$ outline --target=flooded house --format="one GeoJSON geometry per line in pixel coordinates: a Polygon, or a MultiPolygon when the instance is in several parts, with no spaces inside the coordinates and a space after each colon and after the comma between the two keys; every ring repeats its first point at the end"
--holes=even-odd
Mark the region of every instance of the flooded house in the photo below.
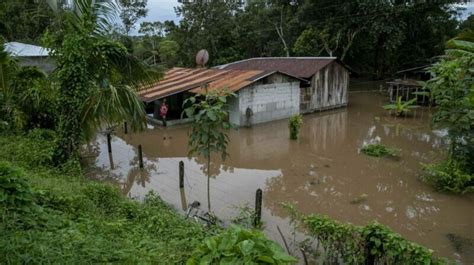
{"type": "Polygon", "coordinates": [[[170,107],[167,124],[171,125],[182,122],[181,117],[183,102],[192,95],[204,93],[205,89],[212,90],[227,89],[237,94],[236,98],[229,99],[230,121],[239,126],[249,126],[260,123],[287,118],[300,112],[300,84],[303,80],[289,74],[273,70],[235,70],[207,69],[173,68],[166,72],[164,78],[154,85],[138,92],[139,96],[147,105],[148,120],[159,124],[159,107],[164,99],[170,107]]]}
{"type": "Polygon", "coordinates": [[[239,126],[249,126],[260,123],[287,118],[295,114],[332,109],[347,106],[348,100],[349,68],[336,58],[332,57],[268,57],[266,58],[255,58],[239,61],[209,69],[173,68],[166,72],[164,78],[156,84],[139,92],[140,97],[148,105],[147,109],[150,114],[149,120],[155,123],[159,123],[159,107],[165,98],[170,108],[168,120],[170,125],[186,121],[180,119],[184,100],[194,94],[203,93],[202,87],[207,86],[210,90],[227,88],[239,96],[230,101],[230,121],[239,126]]]}
{"type": "Polygon", "coordinates": [[[335,57],[262,57],[243,60],[215,67],[218,69],[233,70],[249,70],[276,71],[297,77],[303,80],[300,84],[300,113],[311,113],[311,112],[337,108],[346,106],[348,102],[348,94],[349,76],[351,71],[348,67],[335,57]]]}

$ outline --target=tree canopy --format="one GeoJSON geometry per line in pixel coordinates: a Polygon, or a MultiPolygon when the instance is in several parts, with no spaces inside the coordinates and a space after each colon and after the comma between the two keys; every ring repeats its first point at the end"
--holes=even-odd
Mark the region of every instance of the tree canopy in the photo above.
{"type": "Polygon", "coordinates": [[[374,0],[328,1],[324,0],[314,1],[307,0],[297,1],[292,6],[288,1],[274,0],[257,0],[241,5],[233,1],[222,1],[212,0],[181,4],[175,11],[181,18],[179,25],[170,29],[167,36],[179,44],[181,61],[188,66],[194,66],[193,57],[198,50],[205,48],[210,52],[210,65],[216,65],[246,58],[262,56],[336,56],[350,65],[359,72],[366,73],[378,78],[402,69],[431,63],[434,57],[443,54],[445,42],[456,35],[459,22],[456,17],[458,10],[452,4],[456,1],[378,1],[374,0]]]}
{"type": "MultiPolygon", "coordinates": [[[[209,66],[213,66],[247,58],[267,56],[336,56],[352,67],[355,71],[377,78],[381,78],[401,70],[433,63],[436,57],[443,54],[446,41],[457,35],[459,31],[473,29],[473,15],[463,21],[459,21],[459,7],[455,6],[456,0],[440,1],[413,1],[393,0],[389,1],[367,0],[300,0],[296,1],[278,0],[255,0],[242,4],[238,1],[221,1],[217,0],[188,2],[177,5],[174,10],[180,19],[178,24],[172,21],[145,21],[140,24],[138,34],[125,38],[119,34],[129,35],[136,26],[139,19],[147,15],[147,0],[114,0],[119,15],[115,21],[122,25],[113,25],[114,32],[127,48],[147,64],[168,67],[176,65],[185,66],[194,66],[194,55],[201,49],[207,49],[210,54],[209,66]],[[167,52],[172,51],[173,59],[169,60],[169,54],[165,55],[160,54],[160,46],[167,52]],[[163,45],[159,45],[163,41],[168,41],[163,45]],[[175,54],[175,47],[179,47],[175,54]]],[[[61,27],[59,16],[54,16],[44,1],[20,0],[18,1],[1,1],[0,6],[0,34],[9,41],[16,40],[38,43],[46,29],[56,30],[61,27]]],[[[65,1],[56,1],[64,5],[65,1]]]]}

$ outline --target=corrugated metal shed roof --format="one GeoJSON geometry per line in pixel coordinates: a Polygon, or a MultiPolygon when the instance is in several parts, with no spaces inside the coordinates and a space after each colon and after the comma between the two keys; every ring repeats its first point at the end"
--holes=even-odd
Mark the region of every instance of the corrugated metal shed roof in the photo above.
{"type": "Polygon", "coordinates": [[[308,79],[321,69],[332,62],[337,61],[347,68],[344,64],[343,64],[335,57],[261,57],[257,58],[252,58],[215,67],[218,69],[241,70],[254,70],[277,71],[302,78],[308,79]]]}
{"type": "Polygon", "coordinates": [[[9,42],[4,44],[5,50],[13,56],[22,57],[45,57],[49,56],[50,49],[42,47],[34,45],[27,44],[16,42],[9,42]]]}
{"type": "MultiPolygon", "coordinates": [[[[233,92],[237,91],[262,78],[277,72],[278,71],[246,70],[231,70],[209,69],[172,68],[166,72],[164,78],[157,83],[138,92],[139,95],[144,102],[150,102],[175,94],[186,91],[190,91],[194,93],[200,93],[204,92],[200,88],[207,84],[209,90],[227,88],[233,92]]],[[[296,77],[290,76],[293,78],[298,79],[296,77]]]]}

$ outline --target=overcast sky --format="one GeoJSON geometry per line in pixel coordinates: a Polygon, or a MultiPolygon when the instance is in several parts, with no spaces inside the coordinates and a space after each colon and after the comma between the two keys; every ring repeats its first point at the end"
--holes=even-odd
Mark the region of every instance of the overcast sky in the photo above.
{"type": "MultiPolygon", "coordinates": [[[[147,17],[140,21],[158,21],[173,20],[178,23],[180,17],[177,17],[174,11],[174,7],[178,5],[177,0],[148,0],[148,9],[149,9],[147,17]]],[[[474,13],[474,2],[471,1],[469,4],[460,5],[467,9],[463,12],[463,19],[465,19],[470,13],[474,13]]],[[[137,23],[135,31],[136,32],[138,31],[139,23],[137,23]]]]}

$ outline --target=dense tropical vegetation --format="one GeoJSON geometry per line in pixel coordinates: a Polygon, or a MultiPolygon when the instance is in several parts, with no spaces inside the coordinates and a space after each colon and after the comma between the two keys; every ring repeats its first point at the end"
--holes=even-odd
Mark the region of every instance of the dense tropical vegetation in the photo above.
{"type": "Polygon", "coordinates": [[[450,4],[456,1],[431,1],[427,2],[399,1],[377,1],[373,0],[353,1],[300,1],[265,0],[249,1],[246,6],[241,6],[235,1],[219,1],[213,0],[179,5],[175,10],[181,19],[178,25],[170,21],[161,24],[166,35],[165,39],[176,42],[180,48],[177,58],[179,65],[194,66],[193,57],[197,50],[204,48],[209,50],[211,57],[209,62],[211,66],[246,58],[264,56],[337,56],[350,65],[358,72],[379,78],[399,70],[431,63],[434,56],[442,54],[445,41],[455,36],[457,32],[456,8],[450,4]]]}
{"type": "Polygon", "coordinates": [[[448,130],[448,136],[450,140],[450,146],[447,160],[437,164],[425,165],[426,174],[425,179],[435,184],[438,189],[456,193],[474,192],[474,33],[471,31],[465,31],[457,37],[451,40],[447,44],[448,48],[444,57],[439,62],[432,66],[430,71],[434,77],[427,83],[427,87],[430,91],[433,98],[436,103],[437,107],[433,120],[434,125],[448,130]]]}
{"type": "MultiPolygon", "coordinates": [[[[50,24],[41,36],[45,45],[51,48],[51,53],[57,68],[49,75],[34,67],[23,67],[4,50],[3,39],[0,43],[0,146],[0,194],[1,216],[0,229],[1,263],[74,263],[78,261],[89,263],[144,263],[183,264],[206,237],[215,236],[224,238],[223,244],[229,243],[227,233],[219,236],[220,228],[214,226],[209,229],[182,217],[164,203],[157,195],[149,194],[143,203],[133,202],[123,196],[116,187],[84,180],[79,157],[80,146],[85,143],[100,129],[112,130],[117,124],[127,121],[132,130],[139,130],[145,127],[144,108],[135,91],[159,79],[160,73],[136,58],[123,43],[113,38],[109,31],[120,3],[113,1],[96,1],[80,0],[68,2],[49,0],[47,13],[57,24],[50,24]]],[[[287,263],[295,259],[284,254],[281,248],[264,237],[261,232],[241,229],[239,233],[250,237],[212,251],[217,254],[213,259],[217,262],[229,256],[229,252],[242,245],[246,247],[234,258],[248,256],[253,261],[287,263]],[[256,244],[254,248],[249,248],[251,242],[256,244]]],[[[212,103],[208,112],[204,113],[216,127],[222,127],[227,116],[222,105],[217,110],[212,101],[216,100],[224,105],[226,96],[208,97],[212,103]]],[[[226,134],[215,136],[214,127],[211,135],[206,131],[212,145],[205,144],[207,152],[222,151],[225,156],[226,134]],[[220,145],[224,140],[224,150],[220,145]]],[[[162,50],[176,50],[173,43],[161,46],[162,50]]],[[[121,13],[121,18],[136,11],[132,5],[126,13],[121,13]]],[[[196,250],[191,262],[205,258],[199,258],[196,250]]],[[[130,5],[130,2],[122,1],[121,5],[130,5]]],[[[41,4],[36,11],[43,11],[41,4]]],[[[129,22],[129,31],[134,23],[129,22]]]]}
{"type": "MultiPolygon", "coordinates": [[[[107,31],[111,37],[123,43],[127,50],[150,65],[171,67],[175,65],[194,66],[194,54],[205,47],[211,54],[209,65],[216,65],[246,58],[264,56],[336,56],[346,62],[359,73],[379,78],[392,74],[399,70],[433,63],[434,57],[442,54],[447,40],[456,36],[459,30],[472,28],[472,16],[461,23],[458,18],[458,7],[452,4],[458,1],[380,1],[374,0],[352,1],[318,1],[254,0],[242,5],[235,1],[196,1],[179,5],[175,9],[180,18],[178,25],[173,21],[144,21],[138,26],[136,22],[147,14],[146,1],[117,1],[122,7],[119,17],[113,21],[121,21],[124,27],[116,24],[108,25],[107,31]],[[136,28],[140,35],[135,37],[131,33],[136,28]]],[[[38,43],[45,31],[61,27],[60,19],[52,16],[52,12],[44,1],[21,0],[0,2],[0,34],[10,40],[17,40],[38,43]],[[21,16],[13,15],[21,9],[21,16]]]]}
{"type": "MultiPolygon", "coordinates": [[[[205,228],[180,216],[152,193],[141,203],[125,199],[115,187],[86,180],[80,165],[79,148],[101,130],[109,131],[126,120],[133,131],[145,128],[145,110],[135,91],[159,79],[162,70],[175,66],[193,66],[195,52],[205,47],[211,53],[210,66],[252,57],[268,56],[337,56],[360,73],[376,78],[382,78],[404,68],[429,64],[447,49],[440,61],[430,68],[434,78],[426,86],[437,107],[434,117],[434,126],[447,130],[450,143],[448,158],[437,164],[425,165],[426,179],[442,190],[457,193],[474,191],[474,60],[473,15],[460,24],[456,16],[455,1],[322,1],[255,0],[243,6],[234,1],[200,1],[179,5],[175,10],[182,20],[177,24],[172,21],[140,22],[137,37],[132,34],[139,20],[147,15],[146,1],[80,0],[69,1],[53,0],[0,1],[0,161],[0,263],[165,263],[211,264],[244,260],[249,263],[290,264],[295,260],[260,232],[234,227],[226,231],[217,227],[205,228]],[[23,67],[4,50],[4,41],[20,41],[49,47],[57,67],[51,74],[33,67],[23,67]]],[[[349,264],[370,260],[381,263],[439,263],[429,250],[405,240],[379,224],[360,227],[338,223],[319,215],[302,216],[292,211],[292,217],[320,241],[329,261],[341,260],[349,264]]],[[[225,160],[228,137],[226,131],[231,128],[226,107],[233,94],[210,92],[186,101],[184,114],[193,121],[189,143],[191,154],[204,156],[207,161],[207,173],[210,178],[211,152],[220,153],[225,160]]],[[[373,156],[394,155],[394,150],[381,145],[367,145],[361,151],[373,156]]],[[[296,139],[303,120],[299,115],[292,118],[289,125],[291,139],[296,139]]],[[[411,104],[400,102],[388,107],[400,114],[408,112],[411,104]]]]}

